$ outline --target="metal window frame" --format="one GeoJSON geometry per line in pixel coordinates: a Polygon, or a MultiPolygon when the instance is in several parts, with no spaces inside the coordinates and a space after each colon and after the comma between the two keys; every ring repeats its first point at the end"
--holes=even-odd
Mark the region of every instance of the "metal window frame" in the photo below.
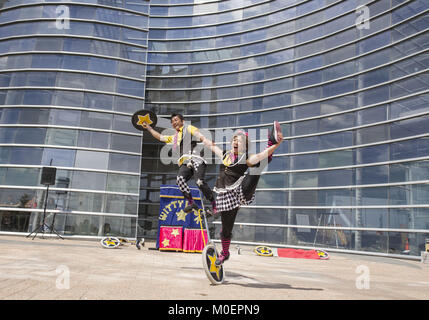
{"type": "Polygon", "coordinates": [[[116,79],[121,79],[130,80],[138,82],[142,82],[146,83],[145,79],[131,77],[118,74],[106,73],[97,72],[88,70],[69,69],[65,69],[57,68],[59,69],[51,68],[24,68],[20,69],[4,69],[0,70],[0,74],[9,73],[13,73],[26,72],[31,73],[38,72],[42,72],[65,73],[70,73],[83,75],[87,75],[87,74],[99,76],[108,77],[116,79]]]}
{"type": "Polygon", "coordinates": [[[145,101],[145,97],[142,97],[124,94],[115,92],[105,91],[96,90],[81,88],[83,89],[75,88],[71,88],[55,86],[24,86],[20,87],[0,87],[0,91],[5,90],[55,90],[70,91],[86,93],[95,93],[108,95],[115,96],[131,98],[140,100],[145,101]]]}
{"type": "MultiPolygon", "coordinates": [[[[273,24],[269,24],[262,27],[221,35],[210,36],[199,38],[190,38],[168,39],[151,39],[151,41],[159,42],[176,41],[188,41],[209,39],[216,38],[221,38],[226,36],[242,34],[265,29],[277,26],[301,19],[303,17],[323,11],[332,6],[339,5],[342,1],[340,0],[325,7],[297,17],[273,24]]],[[[243,44],[236,45],[216,48],[212,48],[207,50],[202,49],[190,50],[176,50],[168,51],[168,53],[181,52],[208,51],[224,49],[244,46],[272,40],[285,36],[291,35],[329,22],[351,13],[356,12],[356,9],[344,12],[328,20],[311,25],[305,27],[291,32],[274,36],[274,37],[261,40],[253,41],[243,44]]],[[[156,27],[150,28],[157,30],[202,28],[215,26],[232,23],[231,22],[214,25],[209,25],[194,27],[173,27],[169,28],[165,27],[156,27]]],[[[395,9],[414,0],[404,0],[405,2],[395,6],[371,18],[371,20],[385,13],[395,9]]],[[[364,5],[370,5],[376,3],[377,0],[364,0],[368,2],[364,5]]],[[[286,10],[292,7],[296,7],[293,5],[273,12],[275,13],[286,10]]],[[[248,19],[234,21],[239,23],[248,19]]],[[[263,14],[258,16],[259,17],[268,16],[263,14]]],[[[345,28],[340,30],[350,29],[350,27],[345,28]]],[[[152,52],[163,52],[161,51],[149,51],[152,52]]]]}
{"type": "MultiPolygon", "coordinates": [[[[337,30],[329,34],[283,48],[269,51],[262,53],[246,56],[246,58],[253,57],[261,55],[274,53],[280,51],[298,47],[331,37],[335,35],[356,27],[356,25],[337,30]]],[[[383,29],[377,31],[342,45],[328,49],[321,52],[323,53],[331,51],[353,43],[358,42],[372,36],[385,31],[389,29],[400,25],[426,13],[428,9],[423,11],[383,29]]],[[[293,35],[298,32],[324,24],[328,21],[330,21],[342,16],[341,14],[332,19],[300,29],[296,33],[296,31],[280,35],[277,35],[271,38],[250,42],[239,46],[243,46],[260,42],[265,42],[286,36],[293,35]]],[[[261,29],[265,29],[271,26],[264,26],[254,30],[249,30],[217,36],[211,36],[200,38],[169,39],[161,39],[164,41],[183,41],[202,40],[215,37],[223,37],[233,35],[242,34],[261,29]]],[[[236,58],[232,58],[227,60],[219,60],[199,62],[156,63],[151,63],[151,65],[189,65],[206,64],[222,62],[226,62],[232,60],[236,60],[243,59],[243,57],[236,58]]],[[[388,14],[406,4],[410,3],[414,0],[407,0],[405,2],[395,6],[370,18],[373,19],[378,18],[384,15],[388,14]]],[[[192,52],[195,50],[190,50],[186,51],[182,50],[183,51],[156,51],[154,52],[163,53],[192,52]]],[[[221,50],[236,47],[234,46],[215,48],[207,50],[202,49],[204,51],[221,50]]],[[[152,39],[148,38],[148,41],[160,41],[157,39],[152,39]]],[[[350,11],[346,13],[349,14],[354,11],[350,11]]],[[[290,19],[289,21],[293,21],[297,19],[290,19]]],[[[280,24],[285,22],[283,20],[280,24]]],[[[155,27],[150,29],[156,29],[155,27]]],[[[272,65],[278,65],[277,63],[272,65]]],[[[370,0],[375,1],[377,0],[370,0]]]]}
{"type": "MultiPolygon", "coordinates": [[[[130,42],[124,42],[124,41],[105,38],[96,37],[92,36],[78,35],[56,34],[35,34],[31,35],[19,35],[11,36],[0,38],[0,41],[15,40],[13,39],[32,38],[41,37],[50,38],[48,37],[55,38],[76,38],[80,39],[93,40],[109,42],[118,44],[127,45],[138,47],[144,49],[147,49],[147,45],[143,45],[137,44],[130,42]]],[[[32,53],[32,51],[27,51],[27,53],[32,53]]],[[[149,40],[150,39],[146,39],[148,42],[149,40]]],[[[144,51],[141,52],[147,52],[146,50],[144,51]]],[[[145,40],[143,38],[140,40],[145,40]]],[[[129,60],[132,61],[134,60],[129,60]]]]}
{"type": "MultiPolygon", "coordinates": [[[[367,55],[367,54],[359,56],[345,59],[340,62],[309,70],[295,73],[284,76],[277,77],[268,79],[236,84],[227,85],[219,86],[191,88],[147,88],[147,90],[152,91],[187,91],[208,90],[241,87],[256,84],[263,84],[268,83],[274,81],[285,79],[292,78],[302,75],[320,71],[330,68],[334,66],[339,66],[345,62],[349,62],[367,55]]],[[[363,70],[337,78],[332,79],[318,83],[301,87],[295,87],[294,90],[297,91],[304,89],[312,88],[353,77],[358,76],[383,68],[387,66],[392,65],[425,53],[429,52],[429,47],[420,51],[399,58],[377,66],[363,70]]],[[[384,49],[392,47],[390,46],[384,49]]],[[[425,32],[428,30],[424,30],[425,32]]]]}
{"type": "MultiPolygon", "coordinates": [[[[57,188],[53,187],[49,189],[52,191],[61,191],[81,193],[98,194],[113,195],[126,196],[139,197],[139,193],[132,193],[122,192],[103,190],[84,189],[70,188],[57,188]]],[[[0,185],[0,189],[15,189],[36,190],[45,191],[47,187],[29,186],[5,185],[0,185]]]]}
{"type": "MultiPolygon", "coordinates": [[[[111,26],[120,28],[124,28],[148,33],[149,32],[149,28],[140,28],[126,25],[118,23],[114,23],[101,20],[85,19],[71,18],[66,19],[71,22],[78,22],[89,23],[94,25],[97,24],[111,26]]],[[[29,19],[23,19],[0,23],[0,27],[7,26],[7,25],[23,23],[44,22],[53,22],[58,20],[58,18],[31,18],[29,19]]]]}
{"type": "MultiPolygon", "coordinates": [[[[51,213],[69,214],[80,215],[91,215],[100,216],[119,217],[138,218],[138,215],[123,214],[117,213],[98,212],[82,211],[71,210],[71,211],[58,210],[46,209],[46,212],[51,213]]],[[[26,212],[33,213],[31,212],[39,213],[43,213],[44,209],[31,208],[33,209],[18,208],[4,207],[0,207],[0,211],[26,212]]],[[[0,232],[1,235],[4,232],[0,232]]]]}
{"type": "Polygon", "coordinates": [[[110,154],[121,154],[128,155],[137,156],[141,157],[141,152],[131,152],[109,149],[102,149],[85,147],[73,146],[56,145],[40,144],[30,144],[4,143],[0,143],[0,147],[16,147],[35,148],[39,148],[60,149],[69,150],[98,152],[102,152],[110,154]]]}
{"type": "Polygon", "coordinates": [[[149,17],[150,15],[142,12],[136,11],[121,7],[117,7],[105,5],[89,3],[85,2],[77,2],[64,0],[64,1],[42,2],[22,4],[6,7],[0,8],[0,13],[5,11],[19,9],[23,8],[36,6],[55,5],[71,5],[87,7],[91,7],[108,9],[113,10],[122,11],[139,15],[147,16],[149,17]]]}
{"type": "MultiPolygon", "coordinates": [[[[110,170],[94,169],[86,168],[72,167],[56,166],[57,170],[74,171],[82,171],[87,172],[85,171],[96,173],[104,173],[108,175],[111,174],[115,174],[133,176],[139,177],[141,176],[141,172],[134,172],[120,171],[110,170]]],[[[16,168],[30,169],[32,168],[37,169],[41,169],[45,166],[43,165],[29,165],[7,164],[0,164],[0,168],[16,168]]]]}

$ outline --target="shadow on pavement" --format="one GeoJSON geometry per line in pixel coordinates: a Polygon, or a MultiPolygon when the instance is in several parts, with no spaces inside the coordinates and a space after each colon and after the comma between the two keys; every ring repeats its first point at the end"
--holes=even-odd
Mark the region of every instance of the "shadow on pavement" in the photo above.
{"type": "Polygon", "coordinates": [[[226,271],[225,276],[227,279],[230,278],[237,278],[250,280],[253,282],[251,283],[242,283],[238,281],[237,282],[233,282],[226,280],[224,281],[223,285],[236,285],[244,287],[252,288],[256,288],[279,289],[285,289],[304,290],[308,290],[323,291],[323,289],[319,288],[308,288],[294,287],[288,284],[282,283],[276,283],[262,282],[254,278],[253,278],[236,273],[226,271]]]}

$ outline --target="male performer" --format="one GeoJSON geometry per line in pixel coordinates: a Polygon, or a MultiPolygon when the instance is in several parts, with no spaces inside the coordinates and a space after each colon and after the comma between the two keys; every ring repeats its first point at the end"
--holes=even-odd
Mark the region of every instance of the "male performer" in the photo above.
{"type": "Polygon", "coordinates": [[[193,209],[198,209],[197,205],[193,200],[190,189],[187,183],[194,174],[197,182],[196,183],[206,199],[212,203],[212,209],[206,209],[208,214],[216,214],[216,208],[214,196],[212,191],[205,180],[205,176],[207,164],[201,155],[197,155],[193,152],[198,142],[192,140],[192,135],[201,141],[205,138],[199,131],[197,127],[190,125],[185,125],[183,115],[174,113],[170,117],[172,126],[176,130],[175,134],[170,136],[162,135],[145,122],[142,126],[152,134],[152,136],[162,142],[173,144],[173,152],[178,153],[179,157],[178,161],[179,169],[177,177],[177,185],[188,202],[188,206],[184,210],[185,212],[189,212],[193,209]],[[189,142],[189,146],[185,145],[189,142]]]}

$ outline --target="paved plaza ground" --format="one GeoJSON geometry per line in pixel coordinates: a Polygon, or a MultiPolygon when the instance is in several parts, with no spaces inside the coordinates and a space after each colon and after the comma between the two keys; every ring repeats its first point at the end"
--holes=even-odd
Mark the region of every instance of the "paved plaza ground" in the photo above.
{"type": "Polygon", "coordinates": [[[97,240],[77,240],[53,238],[29,238],[17,236],[1,235],[0,240],[0,299],[5,300],[179,300],[373,300],[425,300],[429,298],[429,265],[419,261],[349,254],[330,253],[330,260],[315,260],[257,256],[253,251],[253,247],[241,246],[241,255],[236,251],[234,244],[230,260],[225,263],[226,281],[221,285],[213,285],[208,281],[202,266],[202,255],[197,253],[163,252],[148,249],[155,247],[155,243],[146,241],[145,246],[138,251],[134,245],[126,244],[116,249],[104,249],[97,240]]]}

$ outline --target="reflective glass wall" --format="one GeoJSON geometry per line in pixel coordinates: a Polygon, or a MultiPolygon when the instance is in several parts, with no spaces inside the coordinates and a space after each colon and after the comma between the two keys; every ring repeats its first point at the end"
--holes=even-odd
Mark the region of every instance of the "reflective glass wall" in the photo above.
{"type": "Polygon", "coordinates": [[[142,135],[132,127],[130,120],[133,113],[144,107],[149,5],[147,1],[113,1],[107,0],[75,1],[7,0],[0,3],[0,232],[31,232],[39,225],[43,212],[46,187],[40,184],[42,167],[51,165],[57,167],[56,184],[51,186],[48,194],[46,222],[63,235],[99,236],[108,235],[135,237],[138,205],[142,135]]]}
{"type": "MultiPolygon", "coordinates": [[[[264,149],[268,138],[262,134],[275,120],[280,121],[285,139],[260,179],[254,203],[241,209],[236,222],[233,241],[316,248],[419,256],[429,235],[429,32],[429,3],[425,0],[279,0],[275,1],[253,0],[221,1],[151,0],[148,49],[146,107],[167,118],[172,112],[183,112],[187,121],[200,128],[212,130],[243,129],[256,131],[253,142],[256,151],[264,149]]],[[[146,236],[155,236],[159,206],[159,184],[175,184],[176,165],[165,166],[159,161],[160,143],[145,135],[144,140],[140,194],[140,224],[146,236]]],[[[208,173],[209,184],[213,186],[217,169],[213,164],[208,173]]],[[[213,224],[215,238],[219,238],[220,224],[217,220],[213,224]]],[[[226,149],[229,144],[218,141],[226,149]]]]}

